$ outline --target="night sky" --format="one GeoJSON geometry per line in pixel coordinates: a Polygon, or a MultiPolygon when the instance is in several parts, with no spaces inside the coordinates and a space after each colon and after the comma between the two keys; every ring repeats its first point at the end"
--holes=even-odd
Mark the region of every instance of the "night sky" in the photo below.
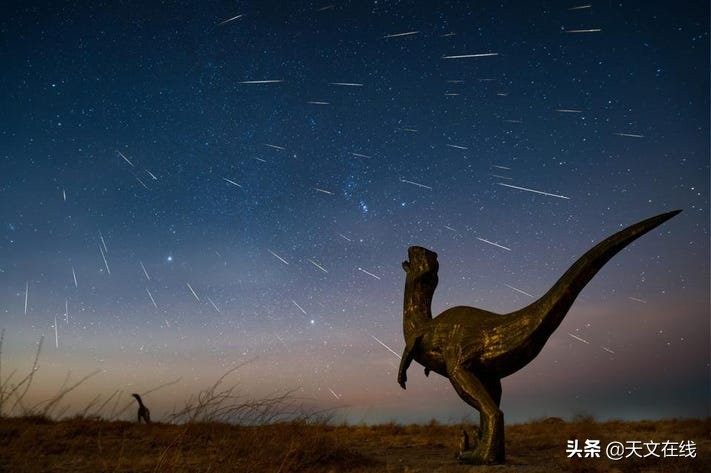
{"type": "Polygon", "coordinates": [[[504,381],[502,408],[509,422],[579,414],[632,419],[709,415],[709,2],[500,2],[338,1],[326,2],[212,1],[9,2],[4,5],[0,26],[0,325],[5,331],[1,377],[29,370],[39,337],[45,337],[39,370],[27,398],[39,402],[55,394],[69,372],[74,381],[96,369],[103,370],[65,400],[78,410],[98,394],[143,392],[180,377],[180,382],[145,398],[156,420],[239,363],[247,363],[228,378],[251,398],[292,389],[308,404],[320,408],[342,407],[337,415],[351,422],[460,421],[477,415],[459,399],[446,379],[411,366],[407,392],[396,384],[398,357],[404,346],[402,327],[403,261],[411,244],[437,251],[441,270],[432,312],[463,304],[503,313],[525,306],[544,293],[583,252],[626,225],[677,208],[685,211],[623,250],[592,280],[536,360],[504,381]]]}

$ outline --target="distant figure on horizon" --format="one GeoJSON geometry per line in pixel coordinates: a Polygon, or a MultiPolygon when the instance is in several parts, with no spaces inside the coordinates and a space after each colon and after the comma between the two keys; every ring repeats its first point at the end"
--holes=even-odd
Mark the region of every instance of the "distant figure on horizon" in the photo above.
{"type": "Polygon", "coordinates": [[[138,423],[141,423],[142,418],[146,424],[151,424],[150,416],[150,412],[148,408],[144,405],[141,398],[139,394],[133,393],[132,395],[137,401],[139,405],[137,415],[138,419],[138,423]]]}

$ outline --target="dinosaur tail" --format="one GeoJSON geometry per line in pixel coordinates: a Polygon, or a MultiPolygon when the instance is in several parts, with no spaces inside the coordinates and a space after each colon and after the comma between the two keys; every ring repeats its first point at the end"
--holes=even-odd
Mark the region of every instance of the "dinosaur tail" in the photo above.
{"type": "Polygon", "coordinates": [[[577,260],[563,275],[546,294],[530,305],[516,312],[523,316],[534,318],[530,321],[536,328],[529,341],[533,342],[530,348],[538,352],[553,332],[560,324],[578,295],[599,270],[616,254],[635,240],[681,212],[681,210],[674,210],[636,223],[618,232],[599,243],[577,260]]]}

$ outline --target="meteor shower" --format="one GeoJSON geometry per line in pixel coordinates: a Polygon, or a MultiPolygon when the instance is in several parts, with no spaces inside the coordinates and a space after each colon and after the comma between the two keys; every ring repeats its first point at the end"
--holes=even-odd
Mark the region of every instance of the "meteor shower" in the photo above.
{"type": "MultiPolygon", "coordinates": [[[[477,412],[459,398],[448,379],[413,362],[404,391],[396,381],[403,351],[403,294],[408,247],[420,246],[438,253],[439,273],[432,314],[463,305],[507,314],[535,302],[588,249],[631,224],[678,208],[682,213],[620,251],[584,288],[540,354],[523,370],[502,380],[505,427],[543,419],[635,422],[709,417],[709,5],[705,2],[614,2],[236,1],[119,1],[107,2],[9,2],[0,20],[0,393],[0,420],[43,414],[48,422],[77,417],[103,422],[125,421],[140,434],[185,426],[212,404],[199,404],[230,386],[229,408],[203,420],[269,425],[328,416],[330,426],[431,426],[431,433],[480,425],[477,412]]],[[[286,439],[266,471],[312,471],[295,463],[286,439]]],[[[370,471],[365,437],[347,450],[363,457],[325,471],[370,471]]],[[[442,463],[454,465],[460,429],[440,438],[442,463]]],[[[146,453],[159,472],[173,458],[175,435],[158,451],[146,453]]],[[[123,465],[119,445],[101,444],[112,465],[123,465]]],[[[515,462],[522,443],[507,432],[507,455],[515,462]]],[[[389,460],[376,459],[372,471],[386,471],[389,460]]],[[[566,437],[554,443],[564,461],[566,437]]],[[[684,440],[704,441],[692,431],[684,440]]]]}

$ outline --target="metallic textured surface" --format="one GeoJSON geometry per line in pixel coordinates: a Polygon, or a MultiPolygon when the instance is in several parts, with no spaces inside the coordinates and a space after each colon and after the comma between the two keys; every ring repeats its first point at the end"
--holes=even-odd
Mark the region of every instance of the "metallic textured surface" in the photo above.
{"type": "Polygon", "coordinates": [[[402,263],[406,275],[403,315],[403,326],[406,345],[402,358],[397,381],[405,390],[407,369],[413,360],[424,366],[426,376],[431,370],[448,378],[459,396],[480,413],[479,437],[474,439],[475,447],[469,450],[468,439],[463,440],[459,460],[465,463],[503,463],[505,459],[504,440],[504,417],[500,407],[502,378],[518,371],[533,360],[562,321],[577,296],[598,271],[616,254],[634,240],[681,212],[677,210],[644,220],[617,232],[588,251],[573,264],[546,294],[528,306],[507,314],[497,314],[485,310],[464,306],[452,307],[433,319],[431,311],[432,298],[438,283],[438,267],[437,254],[425,248],[414,246],[408,249],[409,260],[402,263]]]}

